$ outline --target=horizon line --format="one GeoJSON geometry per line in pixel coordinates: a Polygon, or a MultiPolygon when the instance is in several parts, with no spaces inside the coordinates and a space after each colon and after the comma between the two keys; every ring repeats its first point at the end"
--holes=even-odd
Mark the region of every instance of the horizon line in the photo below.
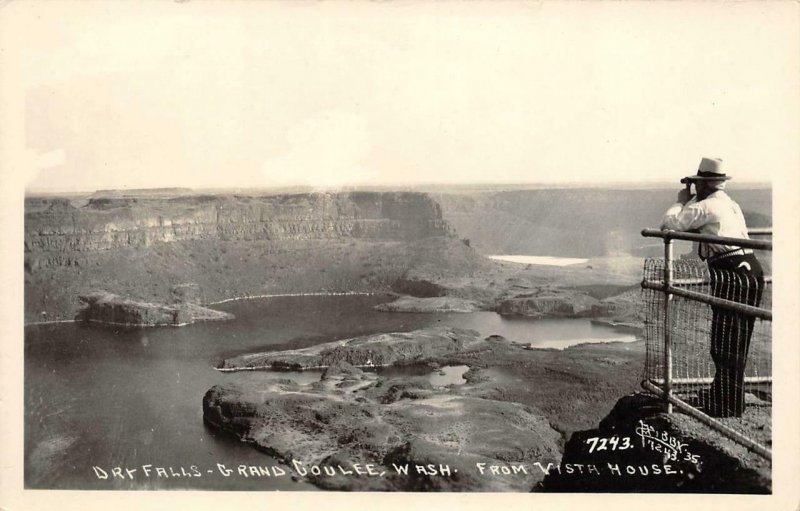
{"type": "MultiPolygon", "coordinates": [[[[600,182],[596,181],[574,182],[464,182],[457,183],[437,182],[366,184],[317,185],[311,184],[302,184],[271,186],[206,186],[200,187],[174,186],[80,189],[76,190],[52,189],[25,189],[24,196],[45,195],[88,194],[107,192],[141,192],[171,190],[198,192],[215,192],[248,190],[259,191],[273,191],[292,190],[335,191],[371,188],[389,189],[420,188],[428,187],[435,188],[503,188],[572,189],[591,188],[600,189],[623,188],[631,189],[644,188],[680,188],[684,186],[677,181],[622,181],[600,182]]],[[[729,184],[736,188],[743,186],[772,189],[772,181],[740,181],[729,184]]]]}

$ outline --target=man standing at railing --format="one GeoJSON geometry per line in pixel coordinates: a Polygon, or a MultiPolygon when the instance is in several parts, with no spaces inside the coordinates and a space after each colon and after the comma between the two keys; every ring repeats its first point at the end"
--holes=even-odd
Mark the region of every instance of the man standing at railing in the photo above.
{"type": "MultiPolygon", "coordinates": [[[[748,239],[748,231],[741,208],[724,192],[726,181],[731,178],[722,172],[722,161],[718,159],[702,158],[697,175],[689,176],[680,181],[687,186],[678,193],[678,202],[668,209],[663,218],[661,228],[679,231],[697,231],[703,234],[748,239]],[[691,195],[690,184],[695,186],[695,195],[691,195]]],[[[712,306],[711,355],[717,370],[709,393],[708,414],[719,417],[741,416],[745,408],[744,389],[744,374],[754,323],[754,317],[727,308],[712,306]]],[[[707,262],[710,275],[712,294],[717,297],[757,307],[760,303],[764,284],[762,269],[752,250],[730,245],[699,243],[699,257],[707,262]]]]}

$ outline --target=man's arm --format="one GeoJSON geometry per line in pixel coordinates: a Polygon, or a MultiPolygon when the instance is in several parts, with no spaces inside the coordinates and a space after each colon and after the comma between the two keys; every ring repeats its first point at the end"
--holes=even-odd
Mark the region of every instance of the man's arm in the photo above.
{"type": "Polygon", "coordinates": [[[667,229],[679,231],[688,231],[697,229],[706,223],[709,218],[705,207],[692,199],[684,205],[678,202],[669,208],[662,219],[661,229],[667,229]]]}

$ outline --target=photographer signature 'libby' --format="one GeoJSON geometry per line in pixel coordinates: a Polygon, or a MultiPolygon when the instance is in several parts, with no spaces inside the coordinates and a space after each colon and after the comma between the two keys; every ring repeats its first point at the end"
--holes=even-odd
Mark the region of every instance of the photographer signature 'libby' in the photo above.
{"type": "MultiPolygon", "coordinates": [[[[682,442],[667,432],[661,431],[639,419],[635,432],[641,443],[641,448],[646,448],[664,455],[664,461],[680,461],[689,462],[696,465],[700,463],[699,455],[691,453],[688,449],[688,443],[682,442]]],[[[615,435],[610,437],[593,437],[585,440],[589,453],[604,451],[623,451],[635,448],[630,436],[619,436],[615,435]]]]}

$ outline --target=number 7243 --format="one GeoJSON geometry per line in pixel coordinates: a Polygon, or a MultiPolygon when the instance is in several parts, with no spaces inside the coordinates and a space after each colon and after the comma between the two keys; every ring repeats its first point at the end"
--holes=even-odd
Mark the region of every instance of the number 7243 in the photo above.
{"type": "Polygon", "coordinates": [[[622,437],[614,436],[609,438],[605,438],[593,437],[586,440],[586,442],[589,446],[589,453],[597,451],[610,450],[614,451],[619,450],[625,450],[633,447],[629,437],[622,437]]]}

